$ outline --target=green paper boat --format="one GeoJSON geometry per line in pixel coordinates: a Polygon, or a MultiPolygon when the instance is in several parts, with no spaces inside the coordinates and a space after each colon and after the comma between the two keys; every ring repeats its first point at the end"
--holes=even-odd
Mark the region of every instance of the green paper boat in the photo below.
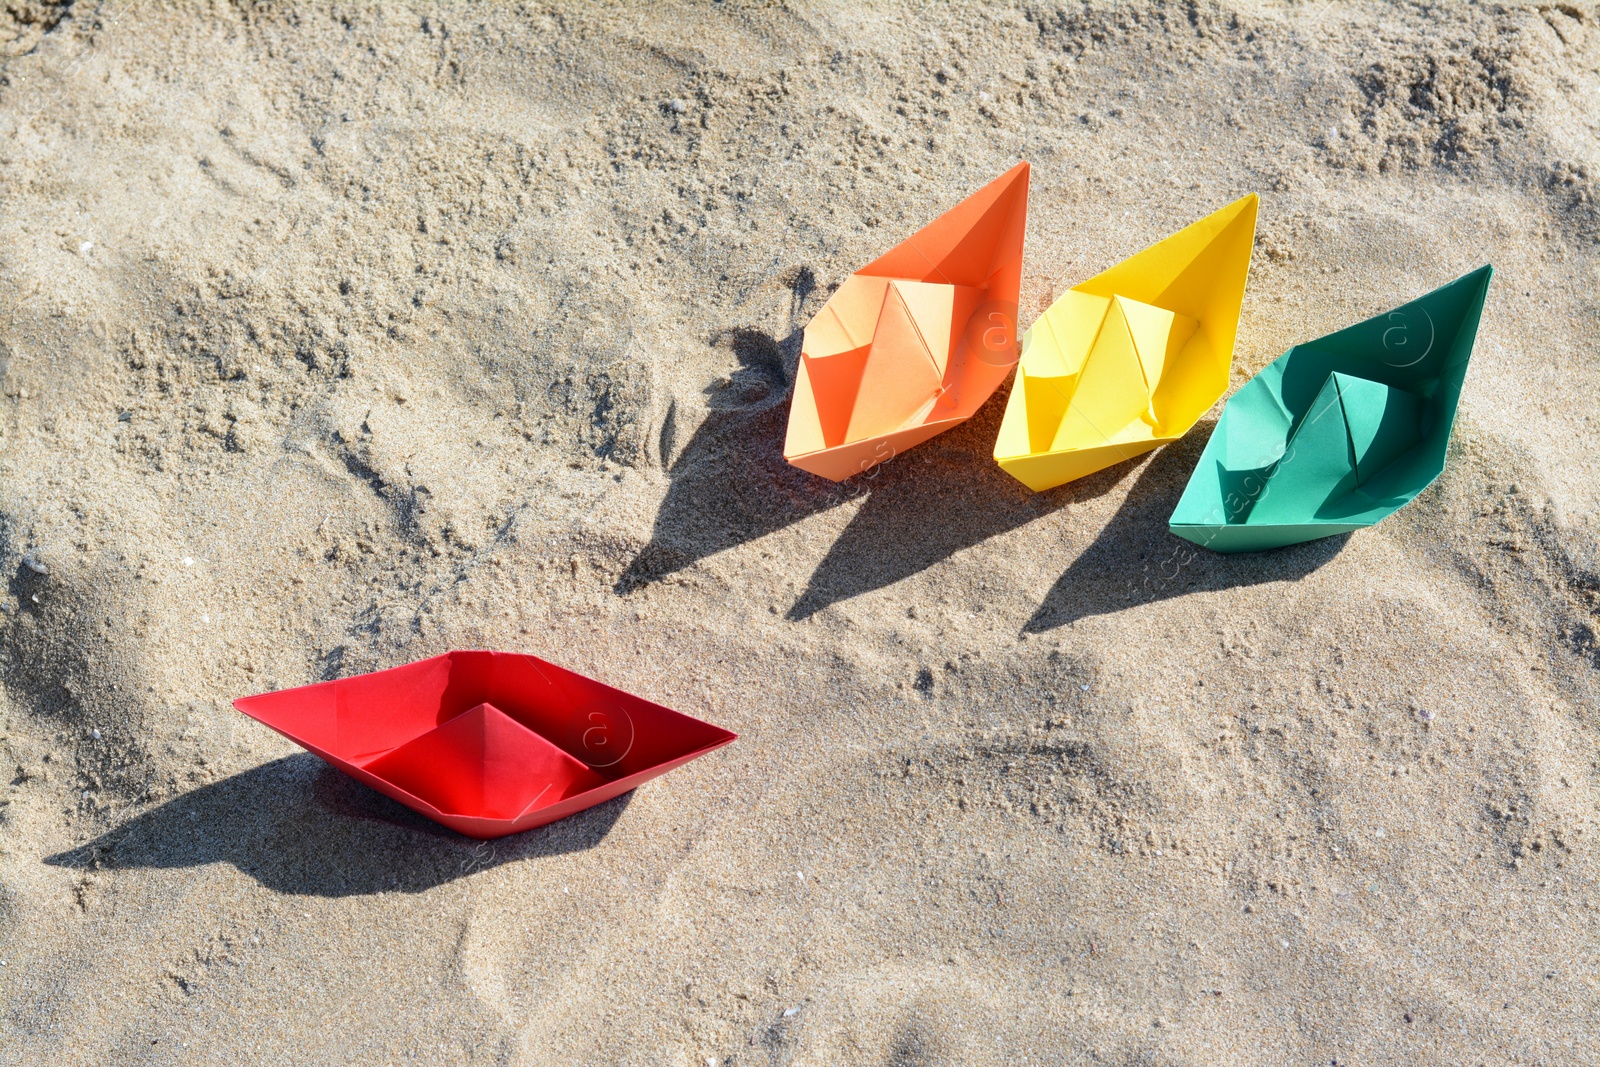
{"type": "Polygon", "coordinates": [[[1406,305],[1285,352],[1231,397],[1169,522],[1172,533],[1218,552],[1253,551],[1299,543],[1370,526],[1409,502],[1441,473],[1458,402],[1492,273],[1487,265],[1406,305]]]}

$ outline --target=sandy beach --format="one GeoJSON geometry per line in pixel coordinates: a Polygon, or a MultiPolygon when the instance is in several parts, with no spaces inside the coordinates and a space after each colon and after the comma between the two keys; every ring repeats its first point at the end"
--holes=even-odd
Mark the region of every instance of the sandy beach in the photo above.
{"type": "Polygon", "coordinates": [[[1600,6],[1584,3],[824,3],[160,5],[13,0],[0,15],[0,1064],[921,1065],[1600,1064],[1600,6]],[[1377,527],[1263,554],[1193,552],[1166,525],[1222,406],[1176,443],[1055,490],[1033,494],[993,462],[1006,385],[967,423],[840,485],[788,466],[781,451],[803,327],[849,274],[1021,159],[1033,167],[1020,318],[1030,324],[1061,291],[1248,192],[1262,197],[1232,376],[1235,389],[1291,346],[1392,308],[1488,262],[1495,271],[1443,476],[1377,527]],[[231,700],[473,648],[528,652],[739,733],[738,741],[615,800],[514,838],[475,842],[426,821],[232,710],[231,700]]]}

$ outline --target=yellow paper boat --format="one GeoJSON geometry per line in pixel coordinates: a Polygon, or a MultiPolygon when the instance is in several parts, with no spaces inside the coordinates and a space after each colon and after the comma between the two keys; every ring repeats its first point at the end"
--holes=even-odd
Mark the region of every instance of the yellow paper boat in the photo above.
{"type": "Polygon", "coordinates": [[[1024,335],[1020,363],[995,448],[995,458],[1006,471],[1036,491],[1052,488],[1138,455],[1182,436],[1226,391],[1254,236],[1258,198],[1251,193],[1064,293],[1024,335]]]}

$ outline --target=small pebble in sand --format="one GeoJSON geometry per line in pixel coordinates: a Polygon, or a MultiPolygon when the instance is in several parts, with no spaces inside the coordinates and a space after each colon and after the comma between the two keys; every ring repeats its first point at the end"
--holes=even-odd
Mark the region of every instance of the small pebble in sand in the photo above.
{"type": "Polygon", "coordinates": [[[98,727],[90,730],[90,738],[97,741],[102,739],[102,734],[98,727]]]}
{"type": "Polygon", "coordinates": [[[91,241],[85,241],[80,244],[78,252],[82,255],[87,255],[93,248],[95,244],[91,241]]]}
{"type": "Polygon", "coordinates": [[[181,561],[183,566],[188,567],[192,567],[195,561],[192,557],[186,556],[181,561]]]}
{"type": "Polygon", "coordinates": [[[783,1018],[791,1018],[798,1014],[800,1010],[799,1006],[794,1008],[785,1009],[783,1013],[783,1018]]]}
{"type": "Polygon", "coordinates": [[[688,106],[684,100],[675,98],[670,102],[669,106],[672,112],[676,114],[684,114],[688,106]]]}
{"type": "Polygon", "coordinates": [[[48,576],[50,572],[48,566],[42,561],[37,556],[33,551],[25,554],[22,560],[23,565],[32,572],[39,575],[48,576]]]}

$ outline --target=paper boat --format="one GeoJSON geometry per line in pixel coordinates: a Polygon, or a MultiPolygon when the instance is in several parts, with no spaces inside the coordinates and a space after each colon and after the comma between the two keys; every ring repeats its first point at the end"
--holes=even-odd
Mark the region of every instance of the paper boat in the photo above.
{"type": "Polygon", "coordinates": [[[806,327],[783,453],[790,463],[836,482],[855,475],[970,418],[1010,372],[1017,359],[1016,325],[1030,168],[1022,162],[847,279],[806,327]]]}
{"type": "Polygon", "coordinates": [[[1488,265],[1404,306],[1306,344],[1292,347],[1231,397],[1170,520],[1172,533],[1219,552],[1249,551],[1298,543],[1370,526],[1410,501],[1440,474],[1492,272],[1488,265]]]}
{"type": "Polygon", "coordinates": [[[1253,243],[1258,200],[1252,193],[1064,293],[1023,336],[1018,378],[1011,391],[994,454],[1001,467],[1035,491],[1052,488],[1139,455],[1183,435],[1225,393],[1253,243]]]}
{"type": "Polygon", "coordinates": [[[734,740],[737,735],[527,655],[482,651],[458,651],[388,670],[237,700],[234,706],[363,783],[443,825],[473,838],[492,838],[541,826],[620,795],[652,778],[734,740]]]}

